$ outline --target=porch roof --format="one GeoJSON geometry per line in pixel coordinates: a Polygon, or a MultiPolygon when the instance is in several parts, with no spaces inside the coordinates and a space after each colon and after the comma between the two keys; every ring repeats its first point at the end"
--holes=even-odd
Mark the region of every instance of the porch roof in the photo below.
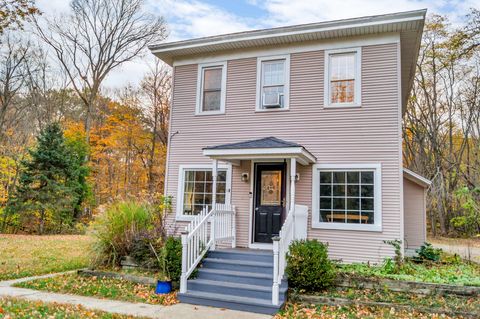
{"type": "Polygon", "coordinates": [[[234,163],[241,160],[264,159],[272,159],[293,158],[297,159],[300,164],[305,165],[311,164],[316,162],[316,158],[304,147],[298,143],[282,140],[275,137],[266,137],[266,138],[244,141],[213,146],[203,148],[203,155],[214,159],[228,161],[234,163]]]}

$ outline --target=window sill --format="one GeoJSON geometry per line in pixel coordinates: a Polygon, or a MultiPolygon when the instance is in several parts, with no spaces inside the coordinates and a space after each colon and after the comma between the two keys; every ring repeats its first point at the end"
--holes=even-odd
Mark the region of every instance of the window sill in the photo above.
{"type": "Polygon", "coordinates": [[[209,111],[211,112],[206,111],[206,112],[195,113],[195,116],[201,116],[218,115],[223,115],[226,113],[223,111],[209,111]]]}
{"type": "Polygon", "coordinates": [[[382,226],[380,225],[354,224],[337,223],[321,222],[315,222],[317,223],[312,223],[312,228],[317,229],[343,230],[356,231],[362,231],[381,232],[382,230],[382,226]]]}
{"type": "Polygon", "coordinates": [[[256,108],[255,113],[274,112],[282,112],[289,111],[289,108],[273,108],[269,109],[257,109],[256,108]]]}
{"type": "Polygon", "coordinates": [[[329,108],[336,109],[343,109],[356,108],[360,108],[363,106],[360,104],[331,104],[329,105],[325,105],[324,108],[327,109],[331,109],[329,108]]]}

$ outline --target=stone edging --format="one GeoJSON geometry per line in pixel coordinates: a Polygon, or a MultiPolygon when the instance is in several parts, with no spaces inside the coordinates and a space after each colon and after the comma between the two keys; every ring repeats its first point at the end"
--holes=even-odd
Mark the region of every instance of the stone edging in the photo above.
{"type": "Polygon", "coordinates": [[[308,304],[322,304],[334,306],[343,305],[354,305],[375,306],[402,309],[410,311],[416,311],[424,313],[433,313],[442,314],[450,316],[462,316],[465,318],[471,318],[473,319],[480,318],[480,312],[475,313],[463,312],[461,311],[447,310],[439,308],[415,307],[409,305],[405,305],[385,302],[361,301],[353,300],[345,298],[327,297],[318,296],[312,295],[299,295],[299,299],[301,303],[308,304]]]}
{"type": "Polygon", "coordinates": [[[363,288],[368,289],[378,289],[387,288],[392,291],[399,292],[406,292],[418,294],[434,294],[449,295],[472,296],[480,296],[480,287],[472,286],[466,286],[443,284],[428,283],[398,280],[383,278],[374,278],[355,276],[351,276],[341,275],[336,282],[336,286],[341,287],[363,288]]]}
{"type": "Polygon", "coordinates": [[[78,275],[90,277],[103,277],[107,278],[120,279],[131,282],[139,284],[149,285],[154,286],[157,284],[157,280],[153,278],[149,277],[139,276],[134,275],[117,273],[116,272],[100,271],[87,269],[78,270],[78,275]]]}

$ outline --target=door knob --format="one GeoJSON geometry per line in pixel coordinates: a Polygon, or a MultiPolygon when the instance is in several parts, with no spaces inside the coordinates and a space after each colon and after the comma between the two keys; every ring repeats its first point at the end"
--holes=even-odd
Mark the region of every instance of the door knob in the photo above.
{"type": "Polygon", "coordinates": [[[258,211],[260,209],[257,207],[256,206],[255,211],[258,211]]]}

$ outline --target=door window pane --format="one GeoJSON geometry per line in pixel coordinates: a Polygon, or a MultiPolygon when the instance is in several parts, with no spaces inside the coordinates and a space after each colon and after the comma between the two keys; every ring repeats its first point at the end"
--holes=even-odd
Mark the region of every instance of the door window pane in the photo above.
{"type": "Polygon", "coordinates": [[[265,206],[281,206],[281,170],[276,170],[274,171],[261,171],[261,190],[260,205],[265,206]]]}

